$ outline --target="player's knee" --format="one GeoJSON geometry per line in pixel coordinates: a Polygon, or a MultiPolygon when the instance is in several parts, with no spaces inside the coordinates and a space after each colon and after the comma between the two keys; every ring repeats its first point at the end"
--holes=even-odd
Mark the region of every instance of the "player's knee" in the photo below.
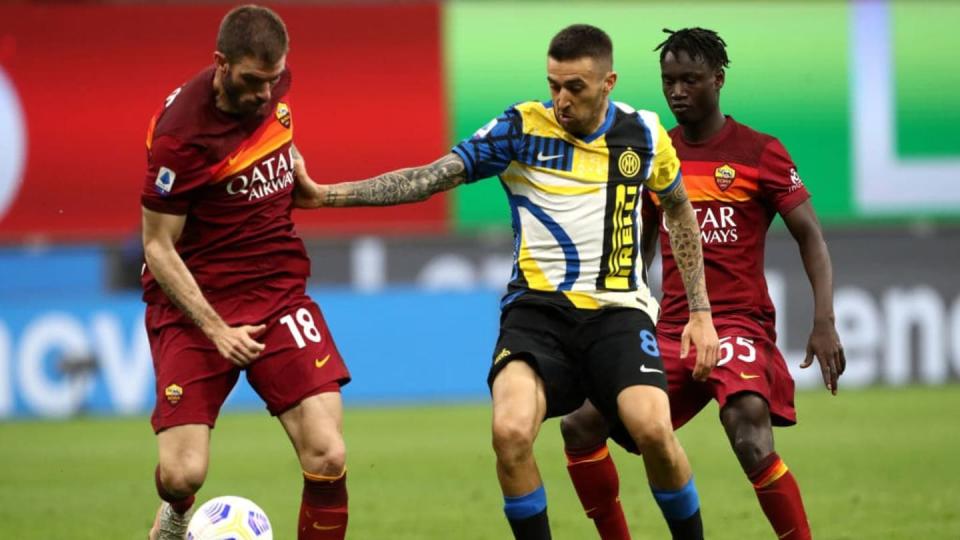
{"type": "Polygon", "coordinates": [[[630,433],[637,447],[643,455],[661,458],[669,458],[673,453],[676,443],[675,437],[672,426],[668,418],[662,419],[649,419],[632,427],[630,433]]]}
{"type": "Polygon", "coordinates": [[[763,458],[770,454],[773,450],[765,447],[757,437],[744,437],[733,440],[733,449],[739,461],[745,470],[752,470],[756,468],[763,458]]]}
{"type": "Polygon", "coordinates": [[[607,434],[606,426],[602,417],[597,418],[577,411],[561,418],[560,428],[565,448],[570,449],[583,449],[597,447],[605,441],[607,434]]]}
{"type": "Polygon", "coordinates": [[[512,462],[521,460],[532,452],[535,435],[535,428],[530,422],[516,416],[502,415],[494,419],[493,428],[493,447],[499,459],[504,462],[512,462]]]}
{"type": "Polygon", "coordinates": [[[160,479],[165,491],[176,497],[186,497],[195,493],[201,488],[204,482],[206,473],[205,461],[184,459],[175,464],[161,464],[160,471],[160,479]]]}
{"type": "Polygon", "coordinates": [[[315,475],[324,476],[337,476],[344,470],[346,461],[346,449],[342,438],[322,445],[314,445],[309,448],[303,449],[300,453],[301,466],[305,472],[315,475]]]}

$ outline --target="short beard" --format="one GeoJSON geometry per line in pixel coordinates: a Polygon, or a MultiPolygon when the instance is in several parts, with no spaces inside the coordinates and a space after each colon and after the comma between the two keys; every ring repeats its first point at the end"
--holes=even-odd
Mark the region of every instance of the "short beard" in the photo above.
{"type": "Polygon", "coordinates": [[[261,108],[264,103],[257,101],[244,103],[241,99],[242,93],[240,86],[234,83],[232,76],[228,71],[221,81],[221,85],[225,99],[228,104],[238,115],[246,117],[255,115],[261,108]]]}

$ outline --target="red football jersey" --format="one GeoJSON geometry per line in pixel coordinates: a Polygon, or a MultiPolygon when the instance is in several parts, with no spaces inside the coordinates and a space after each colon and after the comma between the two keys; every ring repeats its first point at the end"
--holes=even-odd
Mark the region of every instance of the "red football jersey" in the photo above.
{"type": "MultiPolygon", "coordinates": [[[[669,131],[681,163],[683,181],[700,225],[707,287],[714,318],[746,316],[754,321],[774,326],[774,308],[768,293],[764,272],[764,250],[766,233],[776,213],[785,214],[810,198],[788,153],[777,138],[756,131],[727,117],[724,127],[707,141],[695,144],[684,141],[680,126],[669,131]]],[[[667,229],[659,209],[657,196],[645,193],[644,213],[657,212],[663,263],[663,295],[660,320],[665,326],[684,325],[689,317],[686,294],[681,275],[673,258],[667,229]]]]}
{"type": "MultiPolygon", "coordinates": [[[[214,70],[211,66],[168,96],[163,107],[151,120],[147,137],[147,172],[140,203],[152,211],[188,216],[176,248],[207,298],[216,309],[218,301],[250,291],[252,311],[273,302],[266,292],[296,284],[302,287],[311,269],[302,241],[296,234],[291,216],[294,182],[292,155],[293,124],[291,110],[285,97],[292,81],[289,71],[285,71],[272,91],[271,100],[258,115],[242,118],[225,113],[216,107],[213,86],[214,70]]],[[[171,304],[146,267],[142,277],[144,300],[165,314],[153,324],[161,325],[186,320],[171,304]]],[[[231,324],[250,321],[250,313],[220,313],[231,324]]]]}

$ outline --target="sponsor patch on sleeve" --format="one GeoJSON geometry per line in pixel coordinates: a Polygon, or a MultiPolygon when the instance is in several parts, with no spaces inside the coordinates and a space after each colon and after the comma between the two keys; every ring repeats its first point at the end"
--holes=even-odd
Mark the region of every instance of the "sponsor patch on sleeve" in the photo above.
{"type": "Polygon", "coordinates": [[[170,169],[165,167],[160,167],[155,183],[155,189],[160,195],[165,196],[170,194],[176,177],[176,173],[170,169]]]}

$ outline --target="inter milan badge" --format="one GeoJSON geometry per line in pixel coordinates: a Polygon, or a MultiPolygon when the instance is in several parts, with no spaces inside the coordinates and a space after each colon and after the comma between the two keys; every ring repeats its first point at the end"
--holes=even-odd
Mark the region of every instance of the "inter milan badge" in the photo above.
{"type": "Polygon", "coordinates": [[[165,397],[171,405],[176,405],[180,401],[183,394],[183,390],[181,386],[175,384],[171,384],[165,388],[164,393],[165,397]]]}
{"type": "Polygon", "coordinates": [[[736,170],[727,164],[724,165],[715,169],[715,180],[717,185],[721,191],[725,191],[734,181],[736,177],[736,170]]]}
{"type": "Polygon", "coordinates": [[[275,113],[277,119],[280,124],[289,129],[291,126],[291,115],[288,106],[282,102],[277,105],[275,113]]]}
{"type": "Polygon", "coordinates": [[[640,169],[641,161],[639,155],[629,147],[620,155],[618,162],[618,167],[622,176],[626,178],[631,178],[637,175],[640,169]]]}

